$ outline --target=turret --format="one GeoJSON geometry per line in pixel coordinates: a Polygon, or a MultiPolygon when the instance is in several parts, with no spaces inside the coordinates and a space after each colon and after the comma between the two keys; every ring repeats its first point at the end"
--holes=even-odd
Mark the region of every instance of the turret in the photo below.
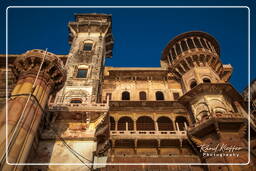
{"type": "Polygon", "coordinates": [[[25,163],[27,159],[29,152],[37,132],[42,117],[46,117],[42,109],[44,109],[48,101],[50,94],[55,93],[62,88],[66,79],[66,72],[62,62],[55,54],[41,50],[31,50],[16,58],[14,62],[13,73],[17,78],[17,82],[8,101],[8,104],[1,115],[7,117],[2,117],[0,120],[0,133],[1,137],[0,146],[0,170],[22,170],[23,166],[11,165],[7,164],[6,161],[13,164],[18,163],[25,163]],[[7,141],[8,153],[5,153],[5,141],[7,141]],[[5,139],[5,131],[6,131],[8,139],[5,139]]]}
{"type": "Polygon", "coordinates": [[[232,70],[231,65],[223,65],[220,59],[220,49],[218,43],[212,36],[207,33],[198,31],[192,31],[179,35],[169,42],[163,52],[161,60],[162,65],[168,66],[169,70],[176,78],[182,82],[183,88],[184,93],[188,91],[197,85],[201,83],[222,83],[227,82],[230,77],[232,70]]]}
{"type": "MultiPolygon", "coordinates": [[[[231,144],[240,147],[246,147],[246,143],[241,142],[246,136],[246,118],[247,114],[243,106],[243,100],[241,95],[227,82],[231,75],[232,69],[231,65],[223,65],[220,59],[220,49],[218,43],[212,36],[207,33],[196,31],[192,31],[179,35],[169,42],[163,52],[161,61],[162,67],[167,67],[170,74],[181,83],[184,95],[177,100],[184,102],[188,108],[188,111],[191,111],[190,115],[194,126],[190,126],[188,129],[188,136],[197,148],[205,144],[213,147],[224,144],[231,144]],[[236,142],[232,141],[234,136],[236,140],[242,140],[236,142]]],[[[220,158],[202,154],[203,159],[208,163],[221,163],[232,162],[237,163],[242,162],[235,158],[226,157],[220,158]]],[[[241,150],[236,153],[239,155],[247,162],[247,150],[241,150]]],[[[215,167],[210,167],[210,171],[216,169],[215,167]]]]}

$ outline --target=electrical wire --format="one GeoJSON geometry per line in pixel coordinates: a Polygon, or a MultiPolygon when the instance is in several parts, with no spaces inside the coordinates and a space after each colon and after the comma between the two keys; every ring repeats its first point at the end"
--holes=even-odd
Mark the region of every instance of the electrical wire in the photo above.
{"type": "Polygon", "coordinates": [[[37,98],[32,94],[15,94],[17,95],[12,95],[9,97],[22,96],[27,96],[31,95],[31,96],[36,102],[40,109],[43,113],[43,116],[45,120],[49,126],[53,131],[57,137],[59,139],[60,139],[67,149],[81,162],[88,168],[91,169],[81,158],[82,158],[87,161],[92,163],[92,161],[86,158],[76,151],[71,147],[69,146],[65,140],[66,139],[64,139],[59,135],[57,131],[51,124],[46,117],[47,113],[48,114],[43,108],[40,104],[37,98]]]}
{"type": "MultiPolygon", "coordinates": [[[[18,134],[19,130],[18,132],[18,127],[19,127],[24,118],[25,111],[27,108],[27,106],[33,92],[32,92],[30,93],[29,93],[28,97],[22,112],[14,129],[12,136],[10,138],[9,144],[7,143],[8,144],[7,147],[7,151],[8,151],[10,147],[13,143],[13,139],[17,138],[18,134]]],[[[32,91],[33,91],[37,81],[39,75],[43,64],[46,56],[47,50],[46,48],[46,51],[44,53],[43,59],[41,63],[40,62],[40,66],[35,79],[32,86],[32,91]]]]}

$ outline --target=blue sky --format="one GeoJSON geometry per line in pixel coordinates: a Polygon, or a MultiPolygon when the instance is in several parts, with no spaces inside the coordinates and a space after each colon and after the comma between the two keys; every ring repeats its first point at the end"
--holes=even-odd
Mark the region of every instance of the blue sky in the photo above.
{"type": "MultiPolygon", "coordinates": [[[[230,82],[240,91],[246,87],[248,80],[248,8],[226,8],[218,9],[206,8],[208,9],[162,8],[138,9],[132,8],[110,9],[112,8],[100,9],[88,9],[84,8],[55,9],[11,9],[8,10],[8,30],[9,36],[8,45],[10,54],[19,54],[24,52],[29,49],[43,49],[48,48],[49,51],[58,54],[67,54],[70,48],[67,41],[68,35],[67,23],[74,20],[73,13],[105,13],[112,14],[114,43],[114,51],[112,59],[107,59],[106,65],[110,66],[131,67],[156,67],[160,66],[160,59],[162,51],[171,39],[181,33],[194,30],[200,30],[209,33],[217,39],[220,45],[222,62],[226,64],[230,64],[235,68],[230,82]]],[[[2,24],[1,28],[1,43],[0,54],[5,53],[5,42],[2,41],[5,39],[4,28],[2,24]]],[[[48,4],[39,3],[29,4],[16,3],[8,5],[61,5],[59,4],[51,4],[47,0],[48,4]]],[[[253,21],[251,31],[252,41],[255,42],[255,24],[253,21]]],[[[251,64],[255,63],[255,51],[251,51],[251,64]]],[[[256,75],[254,67],[252,65],[251,77],[255,79],[256,75]]],[[[131,5],[129,4],[88,4],[91,5],[131,5]]],[[[247,4],[239,4],[239,0],[236,4],[217,4],[220,5],[249,5],[247,4]]],[[[252,20],[253,20],[255,8],[251,6],[252,20]]],[[[132,4],[135,5],[162,5],[160,4],[132,4]]],[[[173,5],[192,5],[190,4],[179,4],[177,3],[173,5]]],[[[79,3],[74,5],[89,5],[79,3]]],[[[2,13],[5,7],[1,6],[2,13]]],[[[66,3],[62,5],[71,5],[66,3]]],[[[210,5],[208,4],[199,4],[202,5],[210,5]]],[[[194,5],[200,5],[195,3],[194,5]]]]}

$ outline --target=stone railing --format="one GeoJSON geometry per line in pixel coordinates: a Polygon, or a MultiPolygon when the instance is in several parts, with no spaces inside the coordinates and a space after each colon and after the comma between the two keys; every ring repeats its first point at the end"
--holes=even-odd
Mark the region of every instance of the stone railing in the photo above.
{"type": "Polygon", "coordinates": [[[211,117],[216,118],[243,118],[245,117],[241,114],[237,113],[222,113],[224,114],[218,113],[211,113],[211,117]]]}
{"type": "Polygon", "coordinates": [[[164,138],[173,139],[186,138],[187,136],[186,131],[150,131],[145,131],[141,130],[137,131],[129,130],[131,131],[115,131],[111,130],[110,133],[112,139],[141,139],[139,138],[146,139],[166,139],[164,138]]]}
{"type": "Polygon", "coordinates": [[[245,118],[242,114],[238,113],[216,113],[212,112],[211,114],[210,112],[209,118],[204,120],[200,122],[198,122],[191,126],[189,126],[189,129],[193,129],[193,128],[198,126],[202,124],[208,122],[206,121],[213,119],[211,118],[222,119],[240,119],[245,118]]]}
{"type": "Polygon", "coordinates": [[[109,108],[108,104],[106,103],[67,103],[51,104],[50,102],[49,107],[49,111],[96,111],[101,112],[99,111],[106,112],[107,112],[109,108]]]}

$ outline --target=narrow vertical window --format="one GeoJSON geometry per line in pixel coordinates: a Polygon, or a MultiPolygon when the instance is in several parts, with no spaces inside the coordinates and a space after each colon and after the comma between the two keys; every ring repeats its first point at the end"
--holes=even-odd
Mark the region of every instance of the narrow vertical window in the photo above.
{"type": "Polygon", "coordinates": [[[89,70],[85,69],[78,69],[77,76],[75,77],[80,78],[86,78],[87,76],[87,71],[89,70]]]}
{"type": "Polygon", "coordinates": [[[174,94],[173,92],[173,96],[174,100],[177,100],[179,97],[179,93],[175,92],[174,94]]]}
{"type": "Polygon", "coordinates": [[[146,92],[142,91],[140,92],[139,93],[140,100],[146,100],[146,92]]]}

